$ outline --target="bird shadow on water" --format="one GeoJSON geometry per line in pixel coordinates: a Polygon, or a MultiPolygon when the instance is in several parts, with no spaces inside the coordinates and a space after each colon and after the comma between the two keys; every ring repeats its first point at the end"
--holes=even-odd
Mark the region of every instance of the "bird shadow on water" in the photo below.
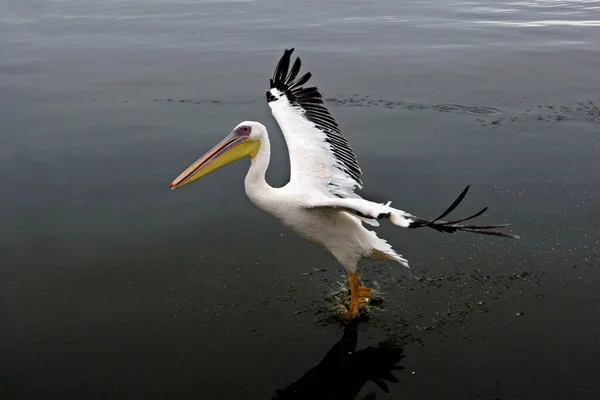
{"type": "MultiPolygon", "coordinates": [[[[336,342],[317,365],[305,373],[301,378],[284,388],[275,390],[276,396],[272,400],[320,399],[337,400],[347,400],[356,399],[363,386],[369,382],[373,382],[387,394],[390,390],[387,382],[396,383],[400,381],[391,373],[405,368],[397,365],[404,356],[404,348],[393,336],[372,346],[356,350],[358,339],[358,322],[354,321],[346,325],[342,338],[336,342]]],[[[359,400],[372,400],[377,398],[375,391],[371,391],[359,400]]]]}

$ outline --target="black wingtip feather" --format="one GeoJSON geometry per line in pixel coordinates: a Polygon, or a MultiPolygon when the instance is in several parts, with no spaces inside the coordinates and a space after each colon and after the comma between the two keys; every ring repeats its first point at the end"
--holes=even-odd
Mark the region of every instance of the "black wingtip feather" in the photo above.
{"type": "MultiPolygon", "coordinates": [[[[314,123],[317,128],[324,132],[331,147],[332,152],[339,162],[336,167],[346,174],[360,186],[362,186],[361,175],[362,173],[355,154],[343,136],[337,123],[323,103],[322,96],[317,87],[304,88],[303,85],[307,83],[313,75],[309,71],[296,80],[296,78],[300,72],[301,64],[300,57],[296,59],[290,70],[291,56],[295,48],[285,50],[275,69],[273,77],[270,81],[270,89],[276,89],[283,94],[292,105],[303,109],[305,118],[314,123]]],[[[266,97],[268,102],[277,101],[278,97],[268,90],[266,97]]]]}
{"type": "Polygon", "coordinates": [[[476,218],[481,215],[485,213],[487,211],[488,207],[484,207],[483,209],[476,213],[471,216],[458,220],[448,222],[448,224],[456,224],[470,220],[476,218]]]}
{"type": "Polygon", "coordinates": [[[291,89],[293,89],[297,87],[301,87],[301,86],[309,81],[312,76],[311,72],[307,72],[299,79],[295,82],[294,82],[290,88],[291,89]]]}
{"type": "Polygon", "coordinates": [[[298,74],[300,70],[301,66],[301,62],[300,58],[296,58],[296,60],[290,72],[289,77],[290,80],[294,80],[298,74]]]}
{"type": "Polygon", "coordinates": [[[462,201],[465,197],[471,185],[467,185],[466,187],[454,202],[439,216],[435,219],[428,223],[427,225],[431,225],[447,215],[455,209],[462,201]]]}
{"type": "Polygon", "coordinates": [[[487,211],[488,207],[486,207],[474,214],[465,218],[453,221],[442,221],[441,219],[454,210],[462,201],[465,197],[468,191],[470,186],[468,185],[454,202],[450,206],[447,210],[435,219],[430,221],[419,218],[409,225],[409,228],[415,228],[428,227],[440,232],[447,233],[454,233],[458,231],[468,232],[489,235],[512,238],[518,239],[519,235],[492,230],[502,228],[509,226],[509,224],[491,225],[460,225],[460,223],[471,220],[481,215],[487,211]]]}

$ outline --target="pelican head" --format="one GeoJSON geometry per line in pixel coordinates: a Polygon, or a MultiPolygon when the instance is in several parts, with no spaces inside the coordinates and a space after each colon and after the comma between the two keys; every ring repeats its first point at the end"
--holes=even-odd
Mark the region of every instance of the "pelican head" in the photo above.
{"type": "Polygon", "coordinates": [[[266,128],[260,123],[252,121],[244,121],[236,126],[230,134],[219,143],[180,174],[170,185],[171,190],[184,186],[230,163],[238,160],[246,156],[254,159],[260,147],[260,137],[266,133],[266,128]]]}

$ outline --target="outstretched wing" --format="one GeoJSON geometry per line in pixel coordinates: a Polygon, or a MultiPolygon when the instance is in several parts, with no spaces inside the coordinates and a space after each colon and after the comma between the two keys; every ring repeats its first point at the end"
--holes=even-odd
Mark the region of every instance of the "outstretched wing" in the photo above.
{"type": "Polygon", "coordinates": [[[508,226],[507,224],[493,225],[474,225],[470,224],[466,225],[462,223],[473,219],[483,214],[487,209],[487,207],[468,217],[453,221],[443,221],[442,219],[456,208],[462,202],[469,189],[468,185],[460,195],[450,206],[447,210],[438,217],[433,220],[428,220],[414,216],[404,211],[390,207],[390,202],[383,204],[373,202],[360,198],[322,198],[313,200],[306,208],[331,208],[347,212],[372,225],[376,225],[377,219],[387,218],[395,225],[400,227],[412,229],[424,227],[428,227],[444,233],[453,233],[459,231],[469,232],[481,234],[514,238],[519,238],[518,236],[511,233],[502,232],[497,230],[508,226]]]}
{"type": "Polygon", "coordinates": [[[300,71],[301,61],[297,57],[290,70],[291,55],[294,49],[286,49],[275,70],[273,77],[270,81],[270,89],[266,92],[267,102],[285,138],[289,153],[291,173],[290,181],[323,189],[329,193],[341,197],[353,197],[355,188],[362,188],[361,171],[354,152],[341,132],[335,120],[324,105],[321,94],[316,87],[303,88],[311,76],[310,72],[296,79],[300,71]]]}

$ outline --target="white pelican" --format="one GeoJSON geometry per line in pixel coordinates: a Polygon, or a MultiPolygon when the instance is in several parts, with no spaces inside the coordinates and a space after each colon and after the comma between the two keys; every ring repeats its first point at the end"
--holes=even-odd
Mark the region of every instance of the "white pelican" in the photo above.
{"type": "Polygon", "coordinates": [[[459,204],[467,193],[468,185],[447,211],[434,220],[426,220],[390,206],[391,202],[380,204],[362,198],[353,191],[362,187],[361,172],[356,156],[323,102],[317,87],[303,88],[311,76],[310,71],[296,80],[302,63],[298,57],[290,69],[292,48],[285,51],[276,68],[266,95],[267,102],[286,140],[290,161],[290,181],[285,186],[276,188],[269,185],[265,178],[271,155],[269,136],[264,125],[253,120],[239,123],[228,136],[179,175],[170,185],[171,190],[184,186],[230,163],[246,156],[250,157],[250,167],[244,182],[247,196],[257,207],[279,219],[282,223],[308,241],[328,250],[347,271],[350,290],[350,306],[345,318],[352,319],[358,316],[360,297],[369,297],[371,290],[358,284],[357,263],[363,258],[374,260],[392,260],[408,267],[408,262],[383,239],[364,227],[363,223],[378,227],[378,220],[385,219],[402,228],[429,227],[441,232],[463,231],[514,238],[518,236],[493,230],[508,225],[465,225],[461,223],[481,215],[487,207],[470,217],[450,222],[440,220],[459,204]]]}

